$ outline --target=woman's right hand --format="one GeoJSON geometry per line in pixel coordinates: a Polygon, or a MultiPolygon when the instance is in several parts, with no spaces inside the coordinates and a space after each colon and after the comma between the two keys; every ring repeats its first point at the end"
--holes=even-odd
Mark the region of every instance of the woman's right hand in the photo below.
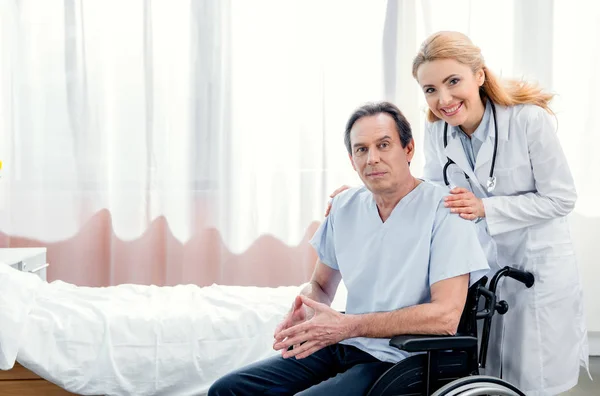
{"type": "Polygon", "coordinates": [[[331,209],[332,201],[333,198],[337,195],[345,190],[349,189],[350,187],[346,185],[343,185],[334,191],[330,196],[331,199],[328,201],[326,210],[325,215],[325,217],[327,217],[331,209]]]}

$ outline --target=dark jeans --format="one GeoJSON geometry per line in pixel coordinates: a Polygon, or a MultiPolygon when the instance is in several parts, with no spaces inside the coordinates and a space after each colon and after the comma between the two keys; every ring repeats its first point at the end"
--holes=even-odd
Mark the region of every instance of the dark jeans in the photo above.
{"type": "Polygon", "coordinates": [[[369,354],[351,346],[341,344],[337,344],[322,349],[303,359],[290,358],[286,359],[277,356],[257,362],[226,375],[214,383],[209,390],[208,396],[273,395],[364,395],[378,378],[393,365],[379,360],[369,354]]]}

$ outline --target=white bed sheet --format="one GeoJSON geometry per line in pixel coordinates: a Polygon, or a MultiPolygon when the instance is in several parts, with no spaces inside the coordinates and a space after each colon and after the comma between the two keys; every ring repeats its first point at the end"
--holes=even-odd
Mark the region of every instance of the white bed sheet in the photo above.
{"type": "MultiPolygon", "coordinates": [[[[168,287],[125,285],[102,288],[79,287],[59,281],[47,283],[32,274],[24,273],[7,266],[0,266],[0,369],[10,369],[16,361],[42,377],[72,392],[85,395],[203,395],[216,379],[234,369],[277,353],[272,348],[274,328],[285,315],[300,287],[295,286],[274,288],[222,286],[199,287],[191,284],[168,287]]],[[[342,310],[345,304],[345,290],[343,284],[332,307],[342,310]]]]}

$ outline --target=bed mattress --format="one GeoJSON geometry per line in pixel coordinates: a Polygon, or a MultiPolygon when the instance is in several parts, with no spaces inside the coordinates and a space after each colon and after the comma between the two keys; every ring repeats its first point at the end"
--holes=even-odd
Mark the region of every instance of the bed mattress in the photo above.
{"type": "MultiPolygon", "coordinates": [[[[17,362],[41,377],[71,392],[82,395],[203,395],[215,380],[233,369],[276,354],[272,348],[274,328],[284,317],[301,286],[269,288],[262,287],[181,285],[170,287],[123,285],[101,288],[80,287],[60,281],[46,283],[33,274],[24,273],[7,266],[0,266],[0,369],[9,370],[17,362]]],[[[333,308],[343,309],[343,296],[337,297],[333,308]]]]}

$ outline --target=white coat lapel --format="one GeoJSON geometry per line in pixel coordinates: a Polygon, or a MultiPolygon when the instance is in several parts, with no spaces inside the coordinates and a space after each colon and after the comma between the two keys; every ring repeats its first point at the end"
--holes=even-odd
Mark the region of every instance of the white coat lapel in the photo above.
{"type": "Polygon", "coordinates": [[[493,130],[491,130],[487,138],[482,144],[477,155],[475,166],[475,171],[478,176],[480,174],[479,170],[484,167],[485,174],[488,175],[491,165],[491,161],[493,156],[494,146],[495,139],[493,130]]]}
{"type": "Polygon", "coordinates": [[[457,166],[471,179],[471,186],[479,191],[472,191],[476,196],[486,195],[477,178],[470,166],[459,137],[458,139],[449,129],[448,134],[448,143],[445,149],[445,155],[454,161],[457,166]]]}
{"type": "Polygon", "coordinates": [[[480,183],[478,184],[486,184],[488,179],[492,162],[494,148],[495,136],[494,138],[493,125],[487,138],[482,144],[477,155],[475,166],[475,173],[480,183]]]}
{"type": "MultiPolygon", "coordinates": [[[[495,134],[493,112],[488,123],[488,134],[487,138],[480,148],[476,158],[475,169],[475,174],[482,185],[486,184],[488,179],[492,163],[494,148],[494,144],[496,139],[495,134]]],[[[497,156],[498,158],[498,153],[501,149],[502,141],[508,140],[508,113],[506,107],[498,105],[496,105],[496,119],[498,123],[498,143],[497,156]]]]}
{"type": "MultiPolygon", "coordinates": [[[[488,137],[482,145],[479,150],[476,160],[475,167],[475,171],[479,186],[484,185],[486,186],[489,178],[493,155],[495,139],[493,129],[488,137]]],[[[487,187],[485,190],[482,187],[482,191],[485,191],[482,197],[487,197],[490,195],[487,191],[487,187]]]]}

